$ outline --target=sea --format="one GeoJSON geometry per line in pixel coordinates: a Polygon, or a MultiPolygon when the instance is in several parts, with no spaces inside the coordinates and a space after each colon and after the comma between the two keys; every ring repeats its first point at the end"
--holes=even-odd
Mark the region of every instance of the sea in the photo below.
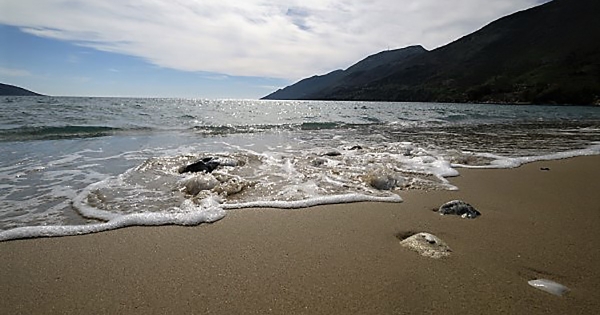
{"type": "Polygon", "coordinates": [[[227,212],[256,207],[300,209],[317,205],[356,202],[402,202],[401,193],[408,190],[457,190],[448,179],[460,175],[462,168],[513,168],[529,162],[600,154],[600,107],[416,103],[288,101],[71,97],[0,97],[0,241],[25,238],[87,234],[131,226],[160,225],[196,225],[226,219],[227,212]],[[180,172],[185,166],[203,159],[219,166],[212,172],[180,172]]]}

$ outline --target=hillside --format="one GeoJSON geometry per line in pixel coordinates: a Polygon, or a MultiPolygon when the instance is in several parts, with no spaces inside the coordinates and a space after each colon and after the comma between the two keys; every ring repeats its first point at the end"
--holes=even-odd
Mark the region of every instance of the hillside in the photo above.
{"type": "Polygon", "coordinates": [[[385,72],[385,68],[392,64],[397,64],[427,51],[421,46],[411,46],[401,49],[385,51],[368,57],[360,61],[346,70],[336,70],[325,75],[319,76],[317,75],[300,81],[283,89],[281,89],[263,98],[265,99],[291,100],[296,99],[307,99],[319,93],[324,93],[326,87],[329,90],[338,88],[341,83],[363,84],[382,77],[385,72]]]}
{"type": "Polygon", "coordinates": [[[0,96],[40,96],[42,95],[25,89],[20,87],[0,83],[0,96]]]}
{"type": "MultiPolygon", "coordinates": [[[[510,15],[495,21],[475,32],[437,49],[416,54],[410,57],[388,60],[373,68],[351,74],[349,70],[361,64],[364,60],[351,67],[335,80],[322,85],[303,95],[286,95],[288,99],[399,101],[464,102],[561,104],[591,104],[600,102],[600,21],[597,17],[600,12],[600,0],[555,0],[546,4],[510,15]]],[[[266,97],[272,99],[275,93],[266,97]]]]}

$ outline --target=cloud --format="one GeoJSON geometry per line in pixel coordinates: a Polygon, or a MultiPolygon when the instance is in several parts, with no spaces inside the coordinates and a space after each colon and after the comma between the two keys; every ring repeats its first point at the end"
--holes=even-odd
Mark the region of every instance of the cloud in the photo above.
{"type": "Polygon", "coordinates": [[[3,0],[0,23],[19,27],[22,31],[38,36],[66,41],[104,51],[139,57],[159,67],[196,72],[210,72],[230,75],[294,79],[346,67],[370,54],[392,47],[402,47],[420,43],[428,48],[435,48],[467,34],[504,15],[536,5],[541,0],[459,0],[451,1],[429,0],[284,0],[280,1],[248,0],[244,1],[224,0],[219,1],[175,0],[3,0]]]}
{"type": "Polygon", "coordinates": [[[220,81],[229,79],[229,76],[221,74],[214,74],[212,75],[202,75],[201,77],[204,79],[216,81],[220,81]]]}
{"type": "Polygon", "coordinates": [[[32,73],[27,70],[21,69],[8,68],[0,67],[0,76],[15,77],[29,77],[33,76],[32,73]]]}

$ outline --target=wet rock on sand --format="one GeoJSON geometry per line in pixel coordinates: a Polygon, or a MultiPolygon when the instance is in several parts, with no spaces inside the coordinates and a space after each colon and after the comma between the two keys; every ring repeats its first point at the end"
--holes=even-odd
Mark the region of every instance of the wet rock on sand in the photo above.
{"type": "Polygon", "coordinates": [[[437,211],[442,215],[448,215],[452,214],[462,216],[460,217],[465,218],[474,219],[482,214],[472,206],[464,201],[458,200],[453,200],[442,205],[437,211]]]}
{"type": "Polygon", "coordinates": [[[452,251],[448,245],[443,241],[436,236],[425,232],[421,232],[404,239],[400,243],[401,245],[419,253],[419,254],[423,256],[432,258],[437,259],[450,256],[452,251]]]}

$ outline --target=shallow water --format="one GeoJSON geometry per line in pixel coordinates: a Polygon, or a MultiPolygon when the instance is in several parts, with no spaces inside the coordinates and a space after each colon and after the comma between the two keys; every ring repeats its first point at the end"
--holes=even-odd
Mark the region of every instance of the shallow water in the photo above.
{"type": "Polygon", "coordinates": [[[330,203],[365,201],[400,202],[398,192],[407,189],[455,189],[445,178],[457,175],[460,167],[514,167],[530,161],[600,153],[600,107],[518,106],[451,104],[263,101],[28,97],[6,97],[0,99],[0,232],[0,239],[49,235],[79,234],[131,225],[164,224],[197,224],[222,218],[228,209],[261,206],[265,207],[294,208],[330,203]],[[214,157],[223,163],[211,174],[178,174],[179,167],[206,157],[214,157]]]}

